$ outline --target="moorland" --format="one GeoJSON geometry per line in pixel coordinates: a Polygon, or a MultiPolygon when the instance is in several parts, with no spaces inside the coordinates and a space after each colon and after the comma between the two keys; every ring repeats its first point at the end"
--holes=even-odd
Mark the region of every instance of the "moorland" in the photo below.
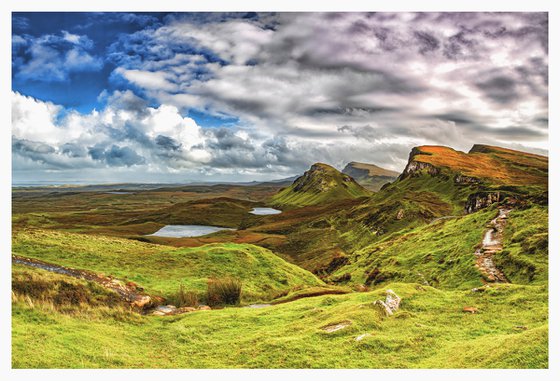
{"type": "Polygon", "coordinates": [[[99,186],[17,187],[12,190],[12,367],[18,368],[548,368],[548,157],[486,145],[476,145],[467,153],[440,146],[413,147],[406,166],[400,174],[362,162],[352,162],[342,171],[318,162],[295,180],[246,184],[176,185],[115,184],[99,186]],[[168,225],[199,225],[228,228],[202,236],[169,237],[152,235],[168,225]],[[253,214],[254,208],[274,208],[277,214],[253,214]]]}

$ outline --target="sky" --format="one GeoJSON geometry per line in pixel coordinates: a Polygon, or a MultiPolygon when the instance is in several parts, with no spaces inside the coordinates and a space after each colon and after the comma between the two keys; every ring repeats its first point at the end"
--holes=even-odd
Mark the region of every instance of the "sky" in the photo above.
{"type": "Polygon", "coordinates": [[[324,162],[341,169],[350,161],[371,163],[401,172],[414,145],[443,145],[467,152],[474,144],[490,144],[547,155],[548,139],[548,15],[531,13],[12,13],[12,171],[14,183],[45,181],[74,183],[128,182],[257,181],[284,178],[303,173],[314,162],[324,162]]]}

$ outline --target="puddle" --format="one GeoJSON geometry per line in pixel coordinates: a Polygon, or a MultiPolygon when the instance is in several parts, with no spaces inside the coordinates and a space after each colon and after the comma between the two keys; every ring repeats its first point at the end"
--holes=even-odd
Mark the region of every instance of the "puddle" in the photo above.
{"type": "Polygon", "coordinates": [[[234,230],[236,229],[221,227],[214,226],[196,225],[166,225],[156,232],[147,236],[170,237],[174,238],[191,237],[195,237],[207,235],[213,233],[224,230],[234,230]]]}
{"type": "Polygon", "coordinates": [[[279,214],[283,212],[281,211],[276,209],[270,208],[253,208],[253,210],[248,213],[250,213],[256,215],[270,215],[279,214]]]}

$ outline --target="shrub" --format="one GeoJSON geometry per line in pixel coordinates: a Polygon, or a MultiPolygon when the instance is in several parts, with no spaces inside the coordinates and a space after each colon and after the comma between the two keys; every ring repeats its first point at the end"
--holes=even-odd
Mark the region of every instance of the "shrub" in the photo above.
{"type": "Polygon", "coordinates": [[[169,303],[174,305],[178,307],[197,307],[199,304],[199,297],[197,293],[192,291],[187,291],[182,284],[179,288],[175,294],[171,295],[169,299],[169,303]]]}
{"type": "Polygon", "coordinates": [[[240,300],[242,285],[241,281],[237,278],[227,277],[228,278],[216,279],[214,278],[208,279],[206,300],[209,306],[223,305],[224,304],[235,305],[239,304],[240,300]]]}

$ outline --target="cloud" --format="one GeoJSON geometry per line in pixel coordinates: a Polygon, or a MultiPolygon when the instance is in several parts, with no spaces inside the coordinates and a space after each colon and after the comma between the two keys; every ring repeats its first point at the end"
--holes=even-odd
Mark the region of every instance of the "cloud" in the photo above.
{"type": "Polygon", "coordinates": [[[140,164],[145,162],[144,158],[139,155],[133,150],[127,146],[123,147],[112,145],[107,149],[98,146],[90,147],[88,153],[93,160],[101,161],[112,167],[128,166],[129,167],[135,165],[140,164]]]}
{"type": "MultiPolygon", "coordinates": [[[[540,151],[548,145],[548,16],[544,13],[346,13],[246,14],[212,13],[175,15],[144,21],[122,14],[108,16],[140,26],[132,33],[123,33],[106,49],[106,61],[116,66],[111,75],[111,84],[121,90],[102,93],[99,98],[105,107],[85,115],[15,93],[13,102],[15,138],[47,144],[56,150],[42,156],[59,156],[76,164],[125,170],[174,175],[181,172],[193,177],[212,176],[280,177],[274,174],[294,175],[319,160],[341,167],[351,160],[368,161],[400,171],[412,146],[424,144],[441,144],[467,151],[476,142],[540,151]],[[204,129],[193,119],[199,115],[235,121],[226,126],[204,129]]],[[[91,51],[94,42],[85,36],[64,31],[34,39],[22,33],[12,36],[12,49],[25,52],[23,61],[14,61],[16,76],[41,73],[50,80],[65,80],[69,73],[94,67],[98,58],[91,51]]],[[[32,158],[31,151],[18,147],[18,155],[32,158]]]]}
{"type": "Polygon", "coordinates": [[[71,73],[98,71],[103,67],[103,59],[89,53],[93,47],[93,41],[87,36],[72,34],[62,30],[61,35],[48,34],[37,37],[28,35],[12,37],[12,43],[13,57],[12,66],[16,77],[23,80],[33,80],[45,82],[55,82],[66,81],[71,73]]]}

